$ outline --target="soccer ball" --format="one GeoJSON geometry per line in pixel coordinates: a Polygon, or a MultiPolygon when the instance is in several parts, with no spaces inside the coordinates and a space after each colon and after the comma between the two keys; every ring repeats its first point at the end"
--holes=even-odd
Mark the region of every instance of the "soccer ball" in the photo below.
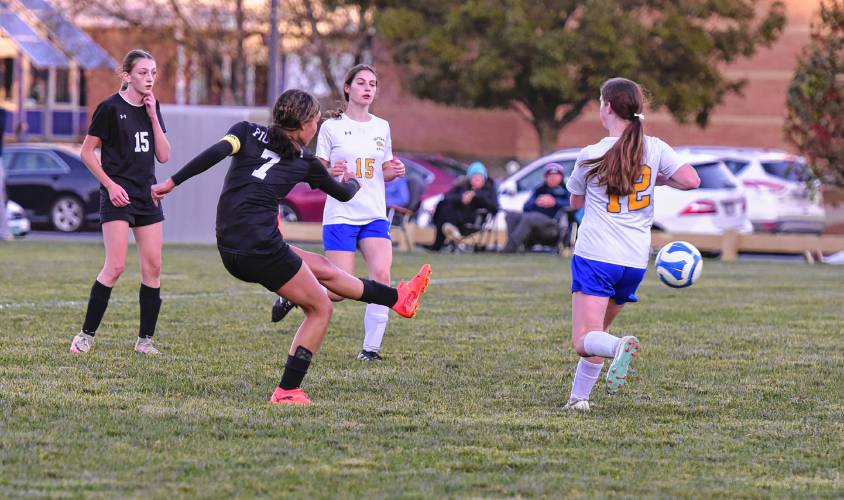
{"type": "Polygon", "coordinates": [[[673,288],[686,288],[695,283],[699,277],[703,266],[701,254],[692,244],[682,241],[676,241],[666,244],[658,253],[655,260],[656,272],[661,282],[673,288]]]}

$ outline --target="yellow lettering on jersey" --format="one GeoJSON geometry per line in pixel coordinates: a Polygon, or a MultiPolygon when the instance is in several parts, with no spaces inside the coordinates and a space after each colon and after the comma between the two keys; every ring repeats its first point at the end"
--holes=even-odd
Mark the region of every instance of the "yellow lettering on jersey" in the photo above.
{"type": "MultiPolygon", "coordinates": [[[[649,206],[651,202],[651,195],[645,195],[639,198],[640,193],[648,189],[651,182],[651,168],[646,165],[642,165],[642,176],[634,183],[634,193],[626,197],[628,202],[628,211],[633,211],[640,210],[649,206]]],[[[607,211],[611,213],[620,213],[621,210],[620,195],[610,195],[608,198],[607,211]]]]}
{"type": "Polygon", "coordinates": [[[239,151],[241,146],[238,138],[232,134],[227,134],[221,139],[230,143],[232,147],[232,151],[231,155],[236,155],[239,151]]]}
{"type": "Polygon", "coordinates": [[[361,157],[356,160],[356,178],[364,178],[370,179],[374,177],[374,164],[375,160],[371,158],[362,159],[361,157]]]}

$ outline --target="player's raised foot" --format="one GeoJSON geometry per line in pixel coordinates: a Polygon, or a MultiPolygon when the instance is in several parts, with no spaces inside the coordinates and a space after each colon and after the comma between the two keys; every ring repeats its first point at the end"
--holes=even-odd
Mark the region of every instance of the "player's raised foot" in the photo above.
{"type": "Polygon", "coordinates": [[[415,316],[419,306],[419,302],[429,283],[432,270],[430,264],[424,264],[416,276],[406,283],[401,281],[397,287],[398,299],[396,303],[392,307],[393,310],[403,317],[410,318],[415,316]]]}
{"type": "Polygon", "coordinates": [[[287,299],[283,297],[278,297],[274,303],[272,307],[271,321],[274,323],[280,321],[285,318],[290,311],[298,306],[287,299]]]}
{"type": "Polygon", "coordinates": [[[606,379],[606,390],[609,395],[617,395],[625,383],[630,371],[630,364],[637,355],[641,349],[638,339],[634,336],[626,336],[621,338],[612,362],[608,369],[606,379]]]}
{"type": "Polygon", "coordinates": [[[363,350],[357,355],[357,360],[368,362],[378,362],[382,361],[382,358],[377,351],[371,351],[363,350]]]}
{"type": "Polygon", "coordinates": [[[70,348],[70,353],[80,354],[88,353],[93,346],[94,340],[94,336],[85,333],[81,331],[73,337],[72,342],[70,348]]]}
{"type": "Polygon", "coordinates": [[[590,407],[588,399],[580,399],[571,397],[565,405],[564,404],[563,410],[567,411],[588,412],[590,411],[590,407]]]}
{"type": "Polygon", "coordinates": [[[136,353],[147,355],[157,355],[161,353],[153,345],[151,338],[143,338],[139,337],[136,342],[134,349],[136,353]]]}
{"type": "Polygon", "coordinates": [[[295,388],[287,390],[277,386],[270,400],[271,404],[309,405],[311,401],[306,393],[300,388],[295,388]]]}

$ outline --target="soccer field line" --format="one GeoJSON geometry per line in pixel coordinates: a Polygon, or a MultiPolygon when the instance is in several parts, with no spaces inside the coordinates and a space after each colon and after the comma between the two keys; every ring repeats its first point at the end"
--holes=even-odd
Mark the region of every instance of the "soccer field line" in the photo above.
{"type": "MultiPolygon", "coordinates": [[[[268,292],[258,289],[254,290],[235,290],[219,292],[198,292],[188,293],[162,294],[162,299],[166,301],[192,300],[199,298],[227,297],[249,295],[272,295],[268,292]]],[[[497,282],[535,282],[544,276],[504,277],[499,276],[468,276],[448,278],[432,279],[430,285],[442,285],[488,281],[497,282]]],[[[37,302],[28,301],[0,303],[0,310],[47,307],[81,307],[87,305],[87,300],[80,300],[41,301],[37,302]]],[[[126,299],[111,299],[110,304],[136,303],[136,300],[126,299]]]]}

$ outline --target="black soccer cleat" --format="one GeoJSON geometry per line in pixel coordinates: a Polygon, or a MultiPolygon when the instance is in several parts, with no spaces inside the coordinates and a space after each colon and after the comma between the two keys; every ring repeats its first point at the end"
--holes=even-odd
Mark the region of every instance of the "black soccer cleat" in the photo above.
{"type": "Polygon", "coordinates": [[[382,357],[375,351],[370,351],[362,350],[357,357],[358,360],[368,362],[378,362],[382,360],[382,357]]]}
{"type": "Polygon", "coordinates": [[[285,318],[288,313],[294,308],[298,307],[297,305],[291,302],[287,298],[279,297],[274,303],[272,307],[271,321],[274,323],[280,321],[285,318]]]}

